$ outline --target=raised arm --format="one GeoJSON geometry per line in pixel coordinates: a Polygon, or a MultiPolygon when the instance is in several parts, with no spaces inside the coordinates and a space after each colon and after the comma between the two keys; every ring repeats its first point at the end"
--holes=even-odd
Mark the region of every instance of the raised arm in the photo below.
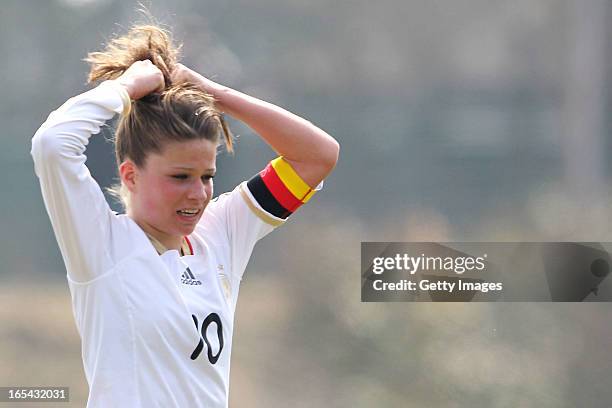
{"type": "Polygon", "coordinates": [[[35,171],[40,181],[42,196],[70,278],[76,281],[85,282],[105,272],[112,264],[105,244],[109,234],[111,212],[100,188],[90,174],[85,164],[86,159],[85,150],[91,136],[98,133],[105,122],[124,110],[127,93],[122,100],[120,87],[107,82],[87,92],[70,99],[51,114],[32,139],[32,154],[35,166],[35,171]]]}
{"type": "Polygon", "coordinates": [[[163,87],[163,75],[149,62],[136,62],[117,80],[104,82],[96,88],[70,99],[51,114],[33,137],[31,153],[34,161],[36,174],[39,178],[44,202],[70,277],[73,281],[86,282],[107,271],[113,263],[107,247],[113,215],[98,184],[91,176],[86,164],[85,150],[91,136],[100,132],[100,127],[117,114],[129,110],[130,98],[137,99],[156,89],[163,87]]]}
{"type": "Polygon", "coordinates": [[[220,109],[231,116],[245,123],[257,133],[280,155],[288,162],[303,180],[313,188],[319,184],[334,168],[338,159],[339,145],[337,141],[327,133],[308,121],[280,107],[245,94],[214,82],[181,64],[177,64],[172,77],[173,83],[180,83],[186,81],[195,83],[214,96],[220,109]]]}

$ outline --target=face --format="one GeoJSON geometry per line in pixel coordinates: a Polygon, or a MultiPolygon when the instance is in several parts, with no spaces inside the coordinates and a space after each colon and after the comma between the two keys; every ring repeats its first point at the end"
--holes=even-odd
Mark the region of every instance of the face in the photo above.
{"type": "Polygon", "coordinates": [[[139,168],[129,161],[124,162],[120,168],[122,180],[130,191],[130,208],[129,215],[146,231],[168,247],[180,245],[183,236],[188,235],[194,230],[213,194],[213,180],[216,170],[216,144],[206,140],[194,140],[182,142],[169,142],[160,153],[149,153],[143,168],[139,168]]]}

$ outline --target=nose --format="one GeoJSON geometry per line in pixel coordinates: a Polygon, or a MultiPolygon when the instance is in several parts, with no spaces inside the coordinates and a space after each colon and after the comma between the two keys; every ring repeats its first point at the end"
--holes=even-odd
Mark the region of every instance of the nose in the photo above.
{"type": "Polygon", "coordinates": [[[208,195],[206,187],[204,183],[200,180],[196,180],[190,187],[188,194],[188,199],[200,202],[204,202],[208,199],[208,195]]]}

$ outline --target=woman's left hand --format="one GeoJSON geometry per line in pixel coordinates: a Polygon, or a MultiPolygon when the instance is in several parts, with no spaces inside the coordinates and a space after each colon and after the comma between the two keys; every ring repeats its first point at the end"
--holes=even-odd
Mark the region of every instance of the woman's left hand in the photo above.
{"type": "Polygon", "coordinates": [[[174,69],[171,73],[171,78],[172,84],[180,84],[185,82],[189,82],[196,83],[198,74],[184,65],[177,62],[174,69]]]}
{"type": "Polygon", "coordinates": [[[218,84],[195,71],[182,64],[177,63],[174,69],[171,73],[171,80],[173,84],[180,84],[186,82],[194,83],[199,86],[205,91],[213,95],[222,87],[218,84]]]}

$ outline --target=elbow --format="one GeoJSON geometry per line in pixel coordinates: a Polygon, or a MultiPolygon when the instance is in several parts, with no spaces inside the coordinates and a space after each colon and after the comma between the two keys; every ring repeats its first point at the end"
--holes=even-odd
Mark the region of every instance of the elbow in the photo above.
{"type": "Polygon", "coordinates": [[[43,126],[35,134],[32,139],[31,155],[36,166],[50,161],[59,156],[61,147],[59,144],[58,136],[43,126]]]}
{"type": "Polygon", "coordinates": [[[328,135],[329,138],[325,150],[321,156],[321,164],[326,167],[328,173],[330,173],[335,167],[338,161],[339,157],[340,146],[338,142],[332,137],[328,135]]]}
{"type": "Polygon", "coordinates": [[[42,140],[45,138],[45,134],[42,128],[36,132],[31,141],[31,149],[30,153],[35,163],[41,162],[43,152],[46,150],[44,145],[46,143],[42,140]]]}
{"type": "Polygon", "coordinates": [[[35,163],[42,161],[44,158],[44,156],[48,154],[49,147],[49,135],[45,132],[42,126],[35,134],[32,139],[31,152],[32,157],[35,163]]]}

